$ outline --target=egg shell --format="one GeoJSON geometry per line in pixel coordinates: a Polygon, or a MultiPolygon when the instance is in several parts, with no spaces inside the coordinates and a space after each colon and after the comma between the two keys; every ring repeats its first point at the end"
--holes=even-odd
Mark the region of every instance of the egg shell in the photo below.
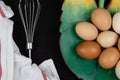
{"type": "Polygon", "coordinates": [[[110,14],[106,9],[102,8],[97,8],[92,12],[91,19],[94,24],[95,24],[98,29],[104,31],[110,29],[111,27],[112,18],[110,14]]]}
{"type": "Polygon", "coordinates": [[[93,40],[97,38],[98,34],[98,29],[92,24],[88,22],[81,22],[76,25],[76,29],[75,29],[78,36],[83,39],[86,40],[93,40]]]}
{"type": "Polygon", "coordinates": [[[113,46],[117,43],[118,39],[118,37],[117,33],[116,33],[112,31],[104,31],[100,33],[97,38],[97,42],[104,48],[112,47],[113,46]]]}
{"type": "Polygon", "coordinates": [[[90,59],[88,60],[95,59],[100,55],[101,49],[100,45],[97,43],[93,41],[86,41],[81,43],[77,46],[76,50],[77,54],[81,57],[85,59],[90,59]]]}
{"type": "Polygon", "coordinates": [[[120,79],[120,60],[119,60],[115,68],[115,72],[117,77],[120,79]]]}
{"type": "Polygon", "coordinates": [[[118,32],[116,33],[120,34],[120,12],[117,12],[113,17],[113,22],[112,26],[115,32],[118,32]]]}
{"type": "Polygon", "coordinates": [[[118,48],[120,52],[120,37],[118,40],[118,48]]]}
{"type": "Polygon", "coordinates": [[[101,67],[106,68],[104,69],[109,69],[114,67],[118,61],[120,57],[120,54],[117,48],[113,47],[110,47],[104,50],[103,51],[100,56],[98,60],[99,63],[101,67]]]}

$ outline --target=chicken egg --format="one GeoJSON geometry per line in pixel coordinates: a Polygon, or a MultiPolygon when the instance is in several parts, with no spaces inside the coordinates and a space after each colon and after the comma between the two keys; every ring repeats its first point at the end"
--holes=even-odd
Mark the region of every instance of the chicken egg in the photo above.
{"type": "Polygon", "coordinates": [[[103,8],[98,8],[96,9],[92,12],[91,19],[94,24],[95,24],[98,29],[104,31],[110,29],[112,20],[110,13],[105,9],[103,8]]]}
{"type": "Polygon", "coordinates": [[[112,31],[103,31],[105,32],[101,32],[98,36],[97,38],[97,42],[104,48],[111,47],[115,45],[118,40],[118,36],[117,33],[116,33],[112,31]]]}
{"type": "Polygon", "coordinates": [[[98,31],[96,27],[92,24],[88,22],[81,22],[77,24],[76,27],[76,32],[79,37],[85,40],[92,40],[96,39],[96,38],[98,35],[98,31]]]}
{"type": "Polygon", "coordinates": [[[120,34],[120,12],[117,12],[113,17],[113,22],[112,26],[115,32],[118,32],[116,33],[120,34]]]}
{"type": "Polygon", "coordinates": [[[120,79],[120,60],[119,60],[115,68],[115,72],[117,77],[120,79]]]}
{"type": "Polygon", "coordinates": [[[90,59],[88,60],[94,59],[98,57],[101,51],[101,48],[99,44],[93,41],[86,41],[81,43],[77,46],[76,50],[77,54],[81,57],[85,59],[90,59]]]}
{"type": "Polygon", "coordinates": [[[114,67],[118,61],[120,57],[120,54],[117,48],[113,47],[110,47],[104,50],[103,51],[100,56],[98,60],[99,63],[101,67],[106,68],[104,69],[109,69],[114,67]]]}
{"type": "Polygon", "coordinates": [[[120,52],[120,37],[118,40],[118,48],[120,52]]]}

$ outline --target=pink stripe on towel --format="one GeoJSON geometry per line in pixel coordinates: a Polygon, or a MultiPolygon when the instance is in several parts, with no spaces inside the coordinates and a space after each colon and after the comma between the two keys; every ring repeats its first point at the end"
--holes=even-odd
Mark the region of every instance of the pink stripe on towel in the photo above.
{"type": "Polygon", "coordinates": [[[47,80],[47,78],[44,72],[42,70],[42,73],[44,80],[47,80]]]}
{"type": "Polygon", "coordinates": [[[1,17],[6,17],[1,7],[0,8],[0,14],[3,16],[1,17]]]}
{"type": "Polygon", "coordinates": [[[2,75],[2,71],[1,60],[1,42],[0,45],[0,80],[1,80],[2,75]]]}

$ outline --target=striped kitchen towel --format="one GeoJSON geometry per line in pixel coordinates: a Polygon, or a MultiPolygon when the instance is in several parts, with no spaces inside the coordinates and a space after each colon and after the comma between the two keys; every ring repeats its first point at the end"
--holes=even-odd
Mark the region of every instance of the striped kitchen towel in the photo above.
{"type": "Polygon", "coordinates": [[[21,54],[18,47],[17,46],[14,41],[12,36],[13,32],[13,26],[14,22],[12,20],[8,19],[14,15],[14,14],[12,10],[9,6],[5,5],[5,3],[4,2],[0,0],[0,80],[60,80],[60,78],[59,77],[56,69],[52,59],[46,60],[38,66],[36,64],[32,64],[32,63],[31,59],[26,57],[22,55],[21,54]]]}

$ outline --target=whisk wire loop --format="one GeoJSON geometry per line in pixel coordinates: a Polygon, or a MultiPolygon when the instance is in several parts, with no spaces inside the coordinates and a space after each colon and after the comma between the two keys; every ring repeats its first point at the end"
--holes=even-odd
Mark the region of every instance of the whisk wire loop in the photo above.
{"type": "Polygon", "coordinates": [[[27,48],[29,51],[29,57],[31,57],[31,52],[33,40],[34,35],[36,26],[38,21],[41,9],[41,6],[39,0],[20,0],[19,3],[19,8],[18,6],[19,10],[19,11],[22,21],[25,31],[27,43],[27,48]]]}

